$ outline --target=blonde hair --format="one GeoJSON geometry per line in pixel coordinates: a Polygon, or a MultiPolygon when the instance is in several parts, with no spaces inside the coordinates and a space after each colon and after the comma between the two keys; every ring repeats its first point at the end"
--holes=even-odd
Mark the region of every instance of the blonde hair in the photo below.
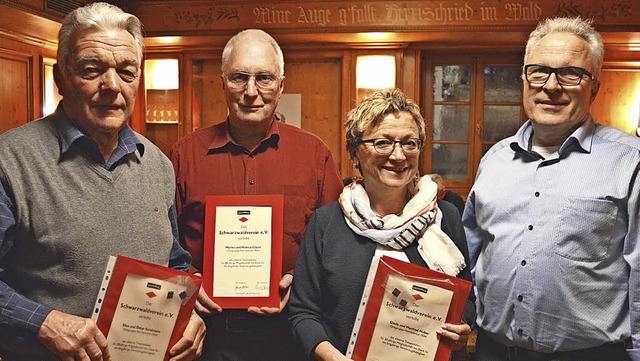
{"type": "Polygon", "coordinates": [[[387,114],[397,114],[403,112],[411,114],[418,128],[420,140],[424,141],[425,135],[425,122],[419,107],[414,101],[410,99],[399,89],[387,89],[378,91],[364,100],[355,108],[348,113],[348,118],[345,124],[346,134],[346,148],[348,152],[355,151],[358,147],[365,131],[374,127],[380,123],[387,114]]]}

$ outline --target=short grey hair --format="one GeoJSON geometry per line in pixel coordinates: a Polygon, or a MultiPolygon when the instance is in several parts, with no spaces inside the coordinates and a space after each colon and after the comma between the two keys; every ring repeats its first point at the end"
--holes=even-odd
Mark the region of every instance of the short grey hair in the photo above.
{"type": "Polygon", "coordinates": [[[253,37],[264,40],[266,42],[273,48],[276,54],[276,62],[280,73],[278,76],[284,76],[284,58],[283,53],[279,45],[272,36],[260,29],[248,29],[243,31],[242,31],[232,37],[226,44],[223,50],[221,69],[223,73],[225,73],[229,65],[231,55],[237,43],[244,39],[253,37]]]}
{"type": "Polygon", "coordinates": [[[63,67],[69,64],[71,57],[74,44],[70,43],[74,33],[78,31],[89,30],[107,30],[114,29],[125,30],[133,36],[137,48],[140,62],[142,60],[144,49],[144,39],[142,31],[142,24],[136,16],[125,12],[116,6],[102,2],[97,2],[74,10],[65,17],[58,35],[58,39],[57,62],[63,67]]]}
{"type": "Polygon", "coordinates": [[[598,77],[604,60],[604,46],[602,38],[598,31],[594,28],[592,19],[583,19],[580,17],[571,18],[561,17],[559,18],[549,18],[539,23],[537,27],[531,32],[526,45],[525,54],[524,58],[526,62],[533,47],[545,36],[555,33],[567,33],[572,34],[586,41],[589,47],[591,60],[595,67],[593,76],[598,77]]]}

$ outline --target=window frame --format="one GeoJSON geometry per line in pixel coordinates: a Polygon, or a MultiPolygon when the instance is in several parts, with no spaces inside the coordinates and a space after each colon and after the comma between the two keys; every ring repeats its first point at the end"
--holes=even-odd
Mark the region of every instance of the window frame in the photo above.
{"type": "MultiPolygon", "coordinates": [[[[484,71],[485,67],[505,66],[510,67],[516,66],[522,68],[523,57],[522,52],[516,51],[502,54],[470,53],[455,51],[439,53],[430,53],[426,51],[421,53],[422,75],[422,97],[421,102],[426,123],[426,136],[421,164],[422,173],[432,173],[432,150],[434,144],[468,144],[467,163],[467,179],[450,179],[444,178],[446,187],[461,194],[466,197],[474,181],[483,152],[483,145],[494,145],[497,141],[483,141],[484,119],[484,106],[489,105],[518,105],[520,109],[519,126],[526,121],[521,99],[517,102],[484,101],[484,71]],[[470,69],[470,95],[468,101],[433,101],[434,66],[468,65],[470,69]],[[469,132],[467,141],[433,141],[434,126],[433,121],[434,105],[469,105],[469,132]]],[[[522,85],[522,78],[513,81],[519,81],[522,85]]]]}

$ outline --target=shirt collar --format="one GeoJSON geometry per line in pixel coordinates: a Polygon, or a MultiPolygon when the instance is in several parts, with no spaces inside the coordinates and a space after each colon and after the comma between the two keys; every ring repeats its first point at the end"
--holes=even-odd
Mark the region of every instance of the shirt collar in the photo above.
{"type": "MultiPolygon", "coordinates": [[[[56,110],[54,116],[54,122],[58,130],[60,137],[59,136],[60,149],[62,154],[66,153],[74,142],[80,139],[89,139],[74,123],[64,110],[61,101],[56,110]]],[[[114,152],[119,151],[123,153],[123,155],[132,153],[138,150],[142,157],[144,154],[144,145],[127,123],[119,132],[118,145],[114,152]]]]}
{"type": "MultiPolygon", "coordinates": [[[[216,127],[216,133],[213,140],[209,146],[209,151],[220,151],[227,147],[233,147],[231,148],[241,149],[246,153],[251,153],[251,152],[236,142],[231,135],[229,118],[226,119],[224,127],[216,127]]],[[[259,146],[255,149],[253,153],[258,153],[263,151],[270,147],[276,148],[280,137],[279,126],[278,121],[273,120],[267,132],[263,138],[259,146]]]]}
{"type": "MultiPolygon", "coordinates": [[[[558,154],[561,154],[569,149],[574,144],[575,144],[584,151],[589,153],[591,150],[592,142],[595,124],[590,114],[587,119],[565,140],[558,151],[558,154]]],[[[514,151],[520,151],[530,153],[532,153],[532,146],[533,126],[531,120],[528,120],[517,132],[514,137],[514,141],[509,144],[514,151]]]]}

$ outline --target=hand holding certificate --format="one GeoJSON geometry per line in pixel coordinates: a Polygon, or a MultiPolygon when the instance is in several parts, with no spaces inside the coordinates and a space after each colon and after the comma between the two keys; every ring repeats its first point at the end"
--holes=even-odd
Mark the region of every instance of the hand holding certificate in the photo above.
{"type": "Polygon", "coordinates": [[[385,256],[377,262],[372,262],[373,281],[369,290],[365,289],[365,301],[358,315],[347,353],[354,361],[393,359],[399,361],[430,360],[441,361],[448,360],[451,352],[451,345],[440,341],[436,332],[443,323],[459,323],[471,286],[471,282],[385,256]]]}
{"type": "Polygon", "coordinates": [[[160,361],[169,359],[168,351],[182,336],[189,321],[201,282],[199,277],[180,271],[122,256],[110,258],[92,319],[107,338],[109,343],[112,360],[117,361],[135,360],[140,361],[160,361]]]}
{"type": "Polygon", "coordinates": [[[212,300],[223,308],[276,307],[280,306],[279,283],[282,271],[283,200],[283,195],[235,195],[231,196],[206,196],[203,277],[205,290],[212,300]]]}

